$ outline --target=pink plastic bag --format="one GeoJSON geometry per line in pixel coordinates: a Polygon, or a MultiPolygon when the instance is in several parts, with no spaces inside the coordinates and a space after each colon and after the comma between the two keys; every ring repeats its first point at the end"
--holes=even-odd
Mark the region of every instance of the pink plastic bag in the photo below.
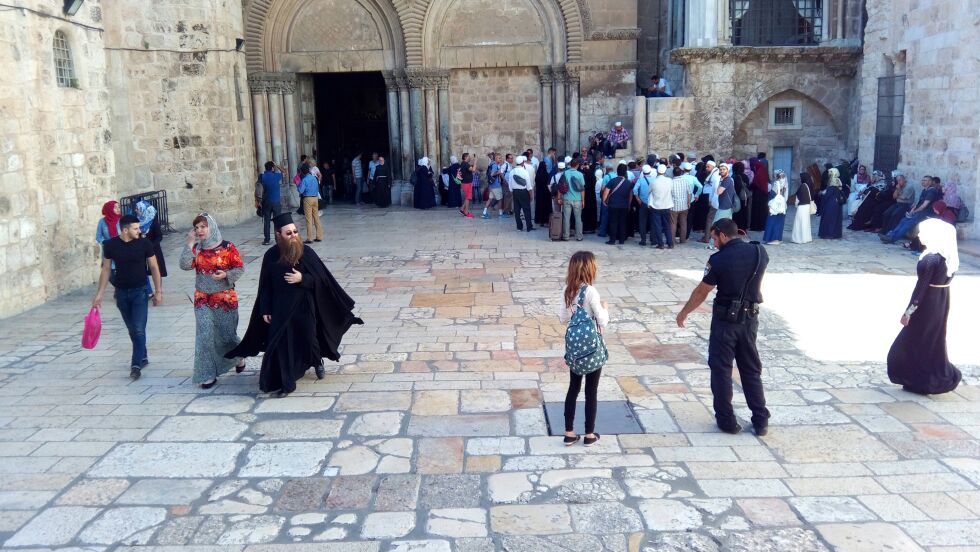
{"type": "Polygon", "coordinates": [[[102,324],[99,309],[94,306],[85,318],[82,339],[82,346],[86,349],[92,349],[96,347],[101,333],[102,324]]]}

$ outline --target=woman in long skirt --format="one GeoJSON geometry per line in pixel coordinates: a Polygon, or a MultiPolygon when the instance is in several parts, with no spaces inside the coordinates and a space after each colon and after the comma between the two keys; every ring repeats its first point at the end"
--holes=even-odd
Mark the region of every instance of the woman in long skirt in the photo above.
{"type": "Polygon", "coordinates": [[[946,337],[950,298],[950,283],[959,266],[955,227],[939,219],[927,219],[919,224],[919,238],[926,249],[921,255],[917,267],[918,280],[907,308],[901,319],[903,327],[888,353],[887,368],[890,381],[903,387],[907,391],[922,394],[939,394],[955,390],[961,379],[961,373],[948,360],[946,348],[946,337]]]}
{"type": "Polygon", "coordinates": [[[777,245],[781,243],[784,230],[787,206],[788,188],[788,181],[783,170],[777,170],[775,174],[776,179],[770,186],[769,194],[770,200],[768,205],[769,213],[765,226],[763,242],[769,245],[777,245]]]}
{"type": "Polygon", "coordinates": [[[224,355],[238,345],[240,340],[237,334],[238,320],[238,299],[234,284],[244,272],[242,259],[237,249],[232,243],[222,240],[220,231],[214,219],[205,213],[195,218],[179,263],[182,270],[196,270],[194,302],[196,325],[196,334],[193,382],[201,385],[204,390],[215,386],[218,377],[234,367],[239,374],[245,367],[244,359],[225,359],[224,355]]]}
{"type": "Polygon", "coordinates": [[[435,206],[435,186],[428,156],[423,158],[418,161],[417,168],[415,172],[415,179],[413,203],[415,209],[429,209],[435,206]]]}
{"type": "Polygon", "coordinates": [[[534,220],[535,224],[545,227],[549,224],[549,218],[552,212],[552,197],[550,191],[549,184],[550,178],[548,172],[546,163],[540,162],[534,177],[535,181],[534,210],[534,220]]]}
{"type": "Polygon", "coordinates": [[[822,239],[841,239],[843,226],[843,209],[847,197],[843,192],[838,170],[831,167],[828,171],[828,180],[827,187],[821,192],[822,196],[820,207],[820,214],[821,218],[818,233],[818,237],[822,239]]]}
{"type": "Polygon", "coordinates": [[[809,183],[811,179],[807,173],[803,172],[801,174],[801,182],[796,194],[796,204],[797,208],[795,213],[791,241],[800,244],[812,242],[811,217],[812,213],[811,204],[813,203],[812,192],[809,183]]]}

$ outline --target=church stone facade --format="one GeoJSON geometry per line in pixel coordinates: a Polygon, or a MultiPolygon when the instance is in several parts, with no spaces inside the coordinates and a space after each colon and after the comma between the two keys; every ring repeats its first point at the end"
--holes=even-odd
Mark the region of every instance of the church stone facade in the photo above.
{"type": "Polygon", "coordinates": [[[632,131],[635,153],[679,151],[745,156],[765,150],[795,173],[808,164],[855,156],[918,176],[931,171],[960,183],[960,195],[975,208],[978,126],[977,59],[979,8],[974,2],[887,0],[311,0],[83,0],[22,0],[23,9],[0,10],[0,64],[6,71],[0,87],[0,259],[0,317],[13,314],[94,282],[100,258],[94,234],[104,200],[165,189],[174,228],[185,229],[194,214],[205,209],[226,225],[250,220],[252,188],[259,166],[269,158],[294,169],[301,154],[317,151],[315,77],[321,73],[375,72],[383,78],[387,107],[388,153],[396,178],[395,203],[411,201],[406,177],[423,154],[444,165],[451,154],[517,150],[572,149],[619,119],[632,131]],[[635,95],[655,71],[670,77],[676,97],[647,99],[635,95]],[[903,82],[901,104],[894,93],[882,114],[882,89],[903,82]]]}

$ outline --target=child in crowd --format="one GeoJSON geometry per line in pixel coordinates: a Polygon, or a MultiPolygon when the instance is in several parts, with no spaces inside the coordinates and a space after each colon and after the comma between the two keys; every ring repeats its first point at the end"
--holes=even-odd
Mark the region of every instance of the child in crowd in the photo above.
{"type": "MultiPolygon", "coordinates": [[[[596,279],[598,267],[595,255],[589,251],[579,251],[574,254],[569,262],[563,299],[563,305],[558,314],[562,323],[577,322],[573,319],[577,309],[583,309],[596,326],[595,331],[599,333],[599,342],[601,353],[605,355],[605,347],[601,342],[601,329],[607,326],[609,319],[607,303],[601,301],[599,293],[593,285],[596,279]]],[[[601,365],[591,367],[591,371],[584,375],[575,372],[585,371],[572,366],[570,361],[570,380],[564,407],[565,429],[564,445],[570,446],[578,441],[580,437],[573,429],[577,397],[585,378],[585,430],[584,445],[588,447],[599,441],[600,435],[594,431],[597,409],[597,391],[602,369],[601,365]]],[[[576,337],[566,335],[566,343],[576,337]]],[[[593,331],[589,329],[585,334],[589,334],[593,331]]],[[[566,361],[570,360],[566,351],[566,361]]]]}

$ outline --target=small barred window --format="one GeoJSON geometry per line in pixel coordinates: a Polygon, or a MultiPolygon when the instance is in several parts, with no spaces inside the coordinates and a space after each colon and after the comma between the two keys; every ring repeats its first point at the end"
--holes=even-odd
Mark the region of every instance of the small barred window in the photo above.
{"type": "Polygon", "coordinates": [[[796,124],[795,115],[795,107],[777,107],[774,111],[774,124],[778,126],[791,125],[796,124]]]}
{"type": "Polygon", "coordinates": [[[57,85],[60,87],[77,87],[78,85],[75,75],[74,67],[70,49],[65,34],[61,31],[56,31],[54,35],[53,44],[53,50],[56,73],[57,85]]]}

